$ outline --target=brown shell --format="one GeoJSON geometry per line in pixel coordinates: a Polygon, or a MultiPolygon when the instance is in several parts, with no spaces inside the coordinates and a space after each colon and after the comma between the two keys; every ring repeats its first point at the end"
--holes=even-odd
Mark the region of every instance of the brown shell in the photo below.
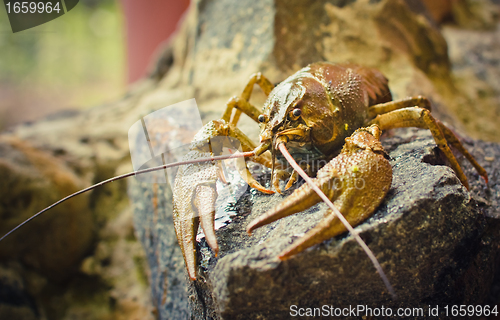
{"type": "MultiPolygon", "coordinates": [[[[295,73],[277,86],[271,93],[264,107],[263,112],[269,120],[261,130],[261,141],[270,140],[272,136],[291,128],[296,128],[303,123],[310,129],[310,142],[322,153],[327,156],[339,150],[344,143],[344,139],[352,134],[356,128],[364,126],[369,119],[368,107],[374,104],[391,101],[392,97],[388,85],[388,81],[378,70],[351,64],[335,64],[324,62],[311,64],[295,73]],[[300,108],[302,113],[298,121],[291,121],[287,117],[293,108],[300,108]]],[[[306,137],[300,137],[301,141],[305,141],[306,137]]]]}
{"type": "Polygon", "coordinates": [[[388,86],[388,80],[378,69],[361,66],[353,64],[345,65],[345,66],[353,69],[355,73],[359,74],[362,78],[364,88],[368,94],[369,98],[369,106],[373,105],[387,102],[392,101],[392,96],[388,86]]]}

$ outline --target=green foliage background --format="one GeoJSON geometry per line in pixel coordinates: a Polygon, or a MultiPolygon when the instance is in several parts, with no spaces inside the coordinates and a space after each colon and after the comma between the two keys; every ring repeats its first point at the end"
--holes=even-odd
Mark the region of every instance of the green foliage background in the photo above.
{"type": "Polygon", "coordinates": [[[66,109],[77,109],[96,105],[115,99],[125,90],[125,67],[124,23],[119,2],[110,0],[100,1],[88,1],[80,1],[75,8],[59,18],[37,27],[16,33],[12,33],[5,8],[1,4],[0,16],[0,130],[23,121],[31,121],[51,113],[66,109]]]}

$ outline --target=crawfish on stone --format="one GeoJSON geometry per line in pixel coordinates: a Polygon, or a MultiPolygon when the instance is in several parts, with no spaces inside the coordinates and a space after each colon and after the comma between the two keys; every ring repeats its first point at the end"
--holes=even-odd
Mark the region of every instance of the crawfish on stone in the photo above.
{"type": "MultiPolygon", "coordinates": [[[[186,159],[215,155],[225,147],[230,147],[229,139],[213,139],[217,137],[230,137],[239,141],[244,152],[254,151],[254,156],[246,159],[236,166],[242,177],[251,187],[268,194],[275,193],[260,184],[249,171],[245,161],[251,160],[272,169],[271,183],[276,191],[281,193],[280,181],[288,178],[287,189],[296,181],[299,168],[290,173],[276,159],[287,155],[277,150],[289,150],[295,159],[302,159],[304,155],[313,160],[332,160],[318,172],[313,182],[331,200],[351,225],[356,226],[371,216],[387,194],[392,180],[392,171],[385,152],[379,140],[381,130],[403,127],[416,127],[430,130],[438,146],[465,187],[469,188],[467,179],[450,148],[450,144],[464,155],[487,182],[487,173],[463,146],[452,131],[431,115],[431,106],[429,100],[421,96],[392,101],[387,79],[376,69],[347,64],[343,65],[322,62],[309,65],[274,87],[269,80],[259,73],[253,75],[240,96],[231,97],[221,119],[208,122],[196,136],[186,159]],[[236,127],[242,112],[261,125],[259,145],[255,144],[236,127]],[[256,83],[268,97],[261,112],[249,102],[252,91],[256,83]],[[363,179],[364,187],[359,189],[354,182],[363,179]]],[[[209,245],[217,255],[218,249],[214,228],[215,203],[217,196],[214,183],[220,178],[225,179],[221,167],[206,163],[181,167],[176,178],[173,195],[174,207],[174,220],[177,237],[183,253],[189,277],[194,281],[197,276],[196,247],[196,234],[200,223],[209,245]]],[[[306,184],[296,190],[278,206],[250,223],[246,230],[250,233],[256,228],[305,209],[321,201],[311,187],[306,184]]],[[[307,234],[281,253],[280,259],[286,259],[312,246],[347,231],[336,215],[331,213],[307,234]]],[[[310,169],[311,165],[305,165],[305,170],[310,169]]]]}
{"type": "MultiPolygon", "coordinates": [[[[0,242],[27,223],[53,207],[75,196],[112,181],[181,164],[175,181],[173,193],[175,230],[185,261],[188,274],[193,281],[197,278],[196,237],[200,222],[210,248],[217,254],[218,248],[214,225],[215,202],[217,197],[215,184],[218,179],[225,180],[221,164],[213,165],[214,161],[230,158],[226,156],[218,156],[224,147],[234,148],[236,140],[244,153],[230,157],[245,159],[237,163],[237,170],[251,187],[269,195],[275,192],[260,184],[252,175],[246,163],[250,160],[272,169],[271,184],[277,192],[281,193],[280,181],[288,179],[285,188],[290,188],[300,175],[308,182],[296,190],[279,205],[250,223],[247,228],[248,233],[259,227],[281,218],[301,211],[323,200],[331,207],[329,213],[318,225],[280,254],[279,259],[287,259],[318,243],[338,235],[368,219],[383,200],[391,186],[392,170],[380,141],[381,130],[403,127],[416,127],[430,130],[437,145],[464,186],[469,189],[467,179],[450,149],[449,144],[463,154],[487,183],[487,173],[464,147],[452,131],[430,114],[431,106],[429,100],[421,96],[392,101],[387,79],[376,69],[353,65],[342,65],[320,62],[307,66],[274,87],[270,81],[259,73],[253,75],[240,96],[231,97],[221,120],[210,121],[197,133],[183,162],[169,164],[126,174],[103,181],[66,197],[37,213],[0,238],[0,242]],[[256,144],[236,127],[242,112],[261,125],[260,144],[256,144]],[[305,158],[314,161],[329,161],[312,181],[303,170],[302,166],[313,175],[310,162],[299,166],[294,160],[305,158]],[[268,97],[261,112],[249,102],[255,83],[259,86],[268,97]],[[293,171],[287,171],[281,160],[284,156],[292,165],[293,171]],[[359,180],[363,180],[363,188],[356,185],[359,180]]],[[[372,261],[376,259],[359,237],[354,235],[372,261]]],[[[383,272],[378,264],[374,262],[381,276],[383,272]]],[[[387,279],[383,278],[391,292],[387,279]]]]}

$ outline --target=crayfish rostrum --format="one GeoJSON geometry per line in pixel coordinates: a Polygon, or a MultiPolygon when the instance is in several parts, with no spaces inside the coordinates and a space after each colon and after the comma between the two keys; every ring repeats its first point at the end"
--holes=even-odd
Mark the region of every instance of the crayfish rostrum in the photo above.
{"type": "MultiPolygon", "coordinates": [[[[347,64],[343,65],[322,62],[309,65],[274,87],[270,81],[259,73],[253,75],[241,95],[231,98],[221,119],[211,121],[197,134],[186,159],[213,155],[221,150],[230,139],[215,140],[214,137],[230,137],[239,141],[243,151],[254,151],[254,156],[249,159],[273,169],[272,184],[275,190],[281,193],[280,180],[288,179],[287,189],[297,180],[297,171],[288,172],[277,159],[282,157],[279,151],[280,145],[285,146],[296,159],[306,155],[309,160],[332,160],[318,172],[314,182],[331,200],[353,226],[369,218],[388,192],[392,179],[392,172],[386,154],[379,141],[380,131],[400,127],[416,127],[430,129],[436,143],[465,187],[469,188],[467,179],[449,147],[449,143],[468,159],[483,178],[487,181],[487,173],[466,150],[452,131],[431,115],[429,100],[421,96],[392,101],[387,79],[376,69],[347,64]],[[255,144],[236,127],[242,112],[261,125],[260,144],[255,144]],[[259,86],[268,97],[261,112],[248,101],[255,84],[259,86]],[[365,185],[361,188],[355,186],[355,179],[364,179],[365,185]]],[[[218,249],[214,228],[214,206],[217,195],[215,188],[216,180],[224,177],[221,168],[208,163],[194,164],[181,167],[176,178],[173,195],[174,205],[174,222],[178,240],[184,256],[189,277],[194,280],[197,276],[196,253],[196,235],[200,222],[205,233],[208,244],[217,255],[218,249]]],[[[305,184],[274,209],[252,222],[247,229],[248,233],[260,226],[305,209],[322,200],[305,184]]],[[[329,238],[347,231],[332,213],[279,256],[285,259],[329,238]]],[[[259,183],[251,174],[244,161],[237,167],[244,180],[252,187],[264,193],[275,193],[259,183]]],[[[310,169],[311,165],[305,164],[305,170],[310,169]]]]}

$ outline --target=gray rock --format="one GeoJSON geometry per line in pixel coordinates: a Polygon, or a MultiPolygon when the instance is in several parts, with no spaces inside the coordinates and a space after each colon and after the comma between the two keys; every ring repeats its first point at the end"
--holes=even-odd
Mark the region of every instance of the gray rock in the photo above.
{"type": "MultiPolygon", "coordinates": [[[[136,196],[146,195],[146,202],[137,197],[138,203],[157,203],[157,208],[136,207],[136,225],[142,241],[147,243],[149,260],[152,271],[152,290],[161,319],[177,318],[214,319],[282,319],[290,315],[292,305],[303,308],[340,307],[363,305],[373,308],[387,307],[422,308],[427,316],[429,306],[452,304],[477,304],[486,302],[494,273],[497,237],[487,226],[497,222],[485,216],[494,216],[496,208],[490,204],[498,198],[497,185],[487,188],[468,163],[460,159],[472,186],[472,195],[463,187],[451,169],[443,164],[442,158],[429,133],[424,130],[397,130],[396,135],[382,140],[392,157],[393,183],[387,198],[372,217],[356,228],[377,257],[398,295],[397,300],[392,300],[370,261],[351,235],[345,234],[310,249],[282,263],[276,258],[280,252],[320,220],[327,206],[321,203],[304,212],[288,217],[256,230],[251,237],[244,231],[249,222],[284,199],[291,191],[283,195],[263,195],[250,189],[233,205],[216,209],[235,212],[232,223],[216,231],[220,248],[219,257],[214,257],[204,240],[199,242],[200,278],[194,282],[187,281],[181,254],[177,247],[169,210],[161,209],[163,203],[169,209],[169,191],[157,189],[156,197],[145,189],[136,189],[136,196]],[[188,294],[182,287],[189,284],[188,294]]],[[[500,148],[494,143],[474,142],[473,152],[488,171],[491,179],[497,179],[498,169],[488,165],[479,154],[483,152],[500,155],[500,148]]]]}
{"type": "MultiPolygon", "coordinates": [[[[483,301],[489,290],[486,279],[492,279],[494,242],[488,240],[481,211],[490,214],[495,210],[490,204],[499,199],[494,185],[489,190],[467,163],[463,162],[471,183],[473,199],[434,151],[435,145],[426,131],[409,131],[405,137],[393,137],[382,141],[394,154],[394,189],[375,216],[359,227],[363,236],[381,262],[400,299],[392,302],[376,270],[350,235],[337,238],[282,264],[275,258],[288,244],[318,222],[324,209],[322,204],[306,212],[287,218],[248,237],[244,230],[249,221],[283,199],[279,196],[263,196],[250,190],[227,210],[238,214],[229,225],[217,232],[221,252],[216,259],[202,241],[199,258],[206,269],[199,281],[192,283],[185,276],[184,263],[176,242],[171,215],[171,195],[167,189],[145,185],[128,187],[135,204],[135,227],[148,255],[154,304],[161,319],[196,318],[288,318],[290,304],[312,307],[326,303],[334,305],[365,303],[374,306],[385,305],[427,308],[429,303],[483,301]],[[415,135],[426,139],[414,145],[409,143],[415,135]],[[471,249],[479,249],[477,254],[470,253],[471,249]]],[[[261,71],[274,82],[279,82],[307,63],[323,60],[338,62],[349,61],[379,67],[390,80],[390,86],[395,98],[421,94],[431,98],[437,118],[453,121],[446,109],[462,97],[461,92],[450,91],[450,96],[439,97],[447,92],[451,79],[446,44],[439,31],[419,16],[412,14],[402,1],[391,0],[363,2],[355,1],[286,2],[282,1],[235,2],[221,1],[198,1],[186,21],[190,21],[187,40],[179,37],[173,45],[173,64],[151,99],[143,99],[142,105],[152,110],[168,105],[166,98],[186,91],[195,95],[205,121],[220,117],[227,99],[241,91],[251,73],[261,71]]],[[[491,175],[491,181],[499,181],[492,163],[483,161],[482,146],[494,150],[493,155],[500,155],[498,145],[477,142],[475,153],[491,175]]],[[[243,118],[242,130],[251,135],[256,123],[245,123],[243,118]]],[[[256,88],[256,106],[262,105],[263,97],[256,88]]]]}
{"type": "Polygon", "coordinates": [[[460,183],[451,169],[442,165],[432,165],[442,162],[431,139],[424,133],[424,138],[413,143],[390,147],[394,174],[393,185],[386,199],[374,216],[358,227],[364,239],[376,255],[398,295],[397,300],[392,300],[370,261],[351,235],[340,236],[284,262],[277,260],[277,255],[294,240],[316,224],[326,209],[326,205],[320,204],[306,211],[284,219],[262,228],[249,237],[244,233],[247,223],[284,199],[278,195],[268,196],[251,192],[238,203],[239,218],[217,233],[221,250],[217,258],[212,256],[208,267],[201,279],[192,284],[191,290],[198,293],[194,308],[197,319],[282,319],[290,314],[292,305],[304,308],[327,306],[342,307],[365,305],[373,308],[388,307],[403,307],[422,308],[427,316],[429,305],[443,304],[479,303],[487,296],[493,271],[491,261],[492,246],[483,243],[485,219],[476,202],[460,183]],[[473,262],[478,259],[482,260],[480,267],[473,262]]]}
{"type": "Polygon", "coordinates": [[[188,280],[185,274],[184,260],[175,235],[172,213],[172,196],[170,188],[166,185],[157,184],[156,187],[144,182],[138,182],[132,179],[129,189],[129,196],[134,209],[134,223],[137,237],[145,247],[151,274],[149,280],[152,292],[154,306],[159,319],[188,319],[191,313],[188,302],[188,280]]]}

